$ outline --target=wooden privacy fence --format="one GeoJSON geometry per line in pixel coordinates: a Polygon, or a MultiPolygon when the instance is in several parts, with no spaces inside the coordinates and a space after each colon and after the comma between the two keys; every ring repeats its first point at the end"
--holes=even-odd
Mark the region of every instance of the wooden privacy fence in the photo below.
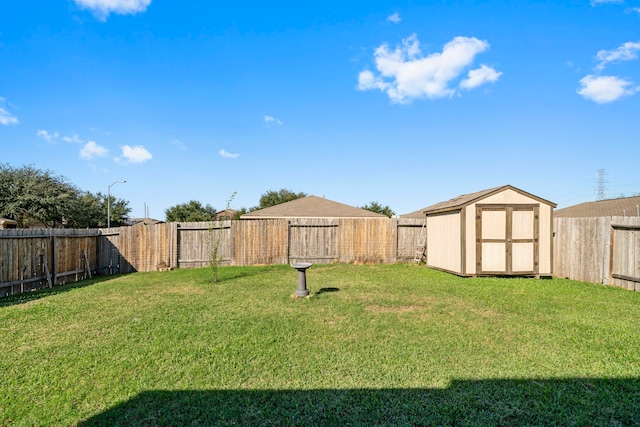
{"type": "Polygon", "coordinates": [[[97,262],[98,229],[78,230],[54,229],[10,229],[0,231],[0,297],[24,292],[86,278],[91,276],[91,269],[95,270],[97,262]]]}
{"type": "MultiPolygon", "coordinates": [[[[413,260],[416,248],[416,242],[423,223],[421,219],[340,218],[336,219],[290,219],[245,220],[208,223],[169,223],[97,230],[25,229],[0,230],[0,297],[86,278],[95,272],[102,275],[140,271],[153,271],[172,268],[189,268],[209,266],[212,247],[218,246],[218,258],[222,265],[284,264],[303,261],[315,263],[388,263],[413,260]]],[[[609,284],[640,291],[640,217],[604,217],[600,218],[554,218],[554,276],[597,283],[609,284]]]]}
{"type": "Polygon", "coordinates": [[[554,276],[596,283],[616,285],[627,289],[640,291],[640,217],[599,217],[595,218],[554,218],[554,276]]]}
{"type": "Polygon", "coordinates": [[[275,219],[188,223],[165,223],[96,230],[0,230],[0,296],[10,295],[89,276],[92,271],[101,275],[180,268],[204,267],[210,265],[212,249],[217,246],[217,255],[221,265],[237,265],[284,264],[303,261],[315,263],[387,263],[412,260],[415,254],[417,238],[424,221],[419,219],[337,218],[333,219],[275,219]]]}

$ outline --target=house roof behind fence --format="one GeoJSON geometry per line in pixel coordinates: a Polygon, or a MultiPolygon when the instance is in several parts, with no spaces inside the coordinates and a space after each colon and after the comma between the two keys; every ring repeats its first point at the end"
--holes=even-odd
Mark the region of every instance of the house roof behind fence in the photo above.
{"type": "Polygon", "coordinates": [[[554,217],[572,217],[576,218],[583,217],[597,217],[620,216],[640,216],[640,196],[629,197],[597,201],[583,203],[561,209],[554,211],[554,217]]]}
{"type": "Polygon", "coordinates": [[[124,221],[124,225],[130,226],[143,225],[151,225],[160,223],[164,223],[164,221],[151,218],[129,218],[124,221]]]}
{"type": "Polygon", "coordinates": [[[386,218],[386,216],[378,213],[340,203],[316,196],[308,196],[274,206],[250,212],[241,216],[241,219],[291,218],[335,218],[339,217],[356,218],[370,217],[375,218],[386,218]]]}
{"type": "Polygon", "coordinates": [[[17,225],[17,221],[12,219],[4,218],[0,218],[0,228],[7,228],[7,226],[11,226],[12,227],[17,225]]]}
{"type": "Polygon", "coordinates": [[[225,219],[232,219],[235,215],[238,212],[235,210],[230,208],[220,211],[216,212],[215,215],[216,220],[225,219]]]}

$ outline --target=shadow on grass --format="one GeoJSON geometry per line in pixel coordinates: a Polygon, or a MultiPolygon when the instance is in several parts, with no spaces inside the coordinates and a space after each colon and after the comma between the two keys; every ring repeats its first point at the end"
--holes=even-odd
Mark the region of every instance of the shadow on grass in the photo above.
{"type": "Polygon", "coordinates": [[[340,289],[336,287],[324,287],[326,288],[322,288],[317,292],[314,294],[319,295],[325,293],[327,293],[338,292],[340,289]]]}
{"type": "Polygon", "coordinates": [[[588,425],[640,425],[640,378],[620,379],[577,379],[520,380],[516,379],[467,381],[455,379],[447,389],[334,389],[312,390],[221,390],[199,391],[146,391],[79,424],[83,426],[130,426],[239,425],[399,425],[588,425]]]}
{"type": "Polygon", "coordinates": [[[266,266],[264,267],[253,267],[249,268],[243,267],[225,267],[220,269],[218,275],[219,273],[218,283],[220,283],[238,278],[254,276],[264,274],[274,270],[266,266]]]}
{"type": "Polygon", "coordinates": [[[99,276],[89,279],[62,285],[57,285],[52,288],[46,288],[20,294],[0,298],[0,308],[10,306],[22,304],[41,299],[50,296],[89,286],[119,277],[119,275],[112,275],[110,276],[99,276]]]}

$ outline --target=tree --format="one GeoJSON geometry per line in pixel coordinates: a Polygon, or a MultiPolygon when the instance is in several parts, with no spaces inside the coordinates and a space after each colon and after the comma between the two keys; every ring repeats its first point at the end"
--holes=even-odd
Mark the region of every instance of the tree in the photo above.
{"type": "Polygon", "coordinates": [[[239,220],[241,216],[249,212],[249,211],[247,208],[243,207],[238,209],[237,209],[232,218],[231,219],[235,220],[239,220]]]}
{"type": "Polygon", "coordinates": [[[52,171],[36,169],[33,165],[16,168],[6,164],[0,164],[0,216],[10,217],[18,221],[18,227],[23,227],[30,222],[38,222],[47,227],[61,227],[71,215],[75,208],[79,190],[63,177],[54,175],[52,171]]]}
{"type": "Polygon", "coordinates": [[[103,201],[99,193],[96,196],[89,192],[84,192],[79,195],[71,216],[68,222],[68,226],[75,228],[91,228],[106,227],[106,200],[103,201]]]}
{"type": "MultiPolygon", "coordinates": [[[[89,192],[84,192],[79,195],[76,209],[73,215],[69,220],[69,226],[76,228],[103,228],[107,226],[107,218],[108,214],[107,205],[107,195],[99,192],[94,194],[89,192]]],[[[127,201],[115,197],[111,194],[110,199],[110,221],[112,227],[118,227],[123,225],[131,212],[127,201]]]]}
{"type": "Polygon", "coordinates": [[[394,215],[395,215],[395,213],[388,205],[382,206],[379,202],[375,201],[372,202],[361,207],[363,209],[382,214],[390,218],[394,215]]]}
{"type": "Polygon", "coordinates": [[[203,206],[200,201],[192,200],[189,202],[175,205],[165,210],[166,222],[190,222],[213,221],[215,220],[216,209],[208,204],[203,206]]]}
{"type": "MultiPolygon", "coordinates": [[[[50,227],[74,227],[78,228],[106,226],[107,211],[106,206],[106,198],[101,192],[94,195],[80,190],[61,176],[55,175],[52,171],[38,169],[31,165],[18,168],[5,164],[0,164],[0,216],[10,217],[17,221],[20,228],[31,225],[50,227]]],[[[128,206],[128,202],[121,199],[117,199],[111,198],[113,223],[120,226],[131,211],[128,206]]]]}
{"type": "Polygon", "coordinates": [[[251,209],[254,210],[262,209],[266,208],[297,199],[302,198],[307,196],[307,194],[302,192],[296,193],[288,189],[284,188],[278,191],[272,190],[268,191],[261,196],[258,206],[251,209]]]}

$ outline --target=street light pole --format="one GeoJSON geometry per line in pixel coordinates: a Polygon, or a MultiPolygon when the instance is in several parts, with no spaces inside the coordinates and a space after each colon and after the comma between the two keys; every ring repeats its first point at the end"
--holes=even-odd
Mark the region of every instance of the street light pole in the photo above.
{"type": "Polygon", "coordinates": [[[114,185],[118,183],[126,183],[126,180],[120,180],[114,182],[108,186],[108,191],[107,208],[108,212],[107,213],[107,228],[110,228],[110,188],[114,185]]]}

